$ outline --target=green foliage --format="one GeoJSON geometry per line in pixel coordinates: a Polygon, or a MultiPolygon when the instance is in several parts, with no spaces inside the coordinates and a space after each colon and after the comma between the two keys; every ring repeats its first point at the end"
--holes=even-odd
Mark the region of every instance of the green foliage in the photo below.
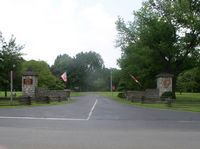
{"type": "Polygon", "coordinates": [[[122,58],[118,61],[122,70],[125,74],[122,74],[123,78],[128,78],[123,80],[127,83],[128,88],[136,88],[132,85],[130,85],[128,77],[124,77],[131,73],[140,77],[140,81],[144,88],[151,87],[155,87],[155,76],[161,72],[165,72],[170,73],[174,75],[173,82],[173,95],[175,98],[176,80],[178,75],[185,70],[195,67],[198,63],[200,54],[199,42],[200,44],[200,15],[199,2],[195,1],[183,0],[168,1],[162,0],[148,0],[150,1],[144,2],[142,8],[138,11],[134,13],[134,21],[127,23],[120,17],[116,23],[118,31],[118,35],[117,46],[121,47],[122,51],[122,58]]]}
{"type": "Polygon", "coordinates": [[[22,63],[21,74],[22,74],[27,71],[27,70],[31,68],[32,70],[33,71],[38,74],[38,86],[41,87],[45,87],[51,89],[64,89],[64,86],[61,81],[52,74],[49,67],[47,63],[43,61],[39,61],[31,60],[30,61],[26,61],[22,63]]]}
{"type": "Polygon", "coordinates": [[[177,81],[177,91],[184,92],[199,92],[200,90],[200,77],[199,79],[200,73],[200,69],[198,68],[192,68],[194,69],[187,70],[180,74],[177,81]]]}
{"type": "Polygon", "coordinates": [[[127,90],[126,83],[124,82],[120,82],[118,87],[117,90],[120,91],[126,91],[127,90]]]}
{"type": "Polygon", "coordinates": [[[117,97],[122,98],[126,98],[126,96],[124,92],[119,92],[121,93],[118,93],[117,97]]]}
{"type": "Polygon", "coordinates": [[[86,53],[81,52],[76,55],[74,60],[74,64],[76,67],[75,72],[76,72],[75,76],[76,74],[77,79],[75,83],[76,85],[80,86],[81,90],[84,91],[93,91],[97,90],[94,85],[95,85],[94,82],[95,81],[99,78],[99,80],[102,76],[100,75],[104,67],[104,64],[102,59],[100,55],[94,52],[84,52],[86,53]]]}
{"type": "Polygon", "coordinates": [[[61,74],[67,71],[69,71],[69,73],[72,69],[73,60],[69,55],[65,54],[63,55],[61,55],[57,56],[57,57],[54,62],[54,64],[51,68],[51,70],[53,73],[54,74],[59,77],[61,74]]]}
{"type": "MultiPolygon", "coordinates": [[[[0,89],[4,90],[5,91],[5,95],[7,95],[7,91],[9,87],[10,77],[10,71],[13,70],[14,72],[14,89],[18,89],[20,88],[19,83],[18,81],[16,82],[20,78],[19,74],[20,65],[23,60],[21,50],[25,47],[20,45],[19,46],[16,42],[16,39],[13,35],[7,42],[3,37],[1,31],[0,33],[0,89]],[[15,83],[16,84],[18,85],[16,87],[15,83]]],[[[21,79],[20,79],[20,83],[21,83],[21,79]]]]}
{"type": "Polygon", "coordinates": [[[100,55],[94,52],[89,51],[91,52],[87,52],[83,53],[84,52],[79,53],[74,57],[72,58],[65,54],[63,55],[59,55],[56,59],[53,66],[51,68],[53,74],[59,77],[63,72],[67,71],[68,80],[67,85],[67,87],[72,89],[84,91],[97,91],[101,90],[102,91],[109,90],[109,88],[110,70],[104,67],[104,63],[100,55]]]}
{"type": "Polygon", "coordinates": [[[116,69],[112,69],[112,83],[116,90],[118,90],[120,84],[118,83],[120,83],[121,75],[121,70],[116,69]]]}
{"type": "Polygon", "coordinates": [[[164,92],[161,96],[161,98],[172,98],[172,94],[173,95],[171,91],[166,91],[168,92],[164,92]]]}

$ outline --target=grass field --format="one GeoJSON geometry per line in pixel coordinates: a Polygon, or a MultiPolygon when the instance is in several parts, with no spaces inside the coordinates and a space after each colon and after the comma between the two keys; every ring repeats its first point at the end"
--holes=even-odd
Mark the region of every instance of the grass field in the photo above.
{"type": "MultiPolygon", "coordinates": [[[[22,94],[22,92],[18,92],[20,91],[16,92],[15,92],[17,97],[21,96],[22,94]]],[[[5,95],[5,93],[1,91],[0,92],[0,97],[4,97],[5,95]]],[[[7,96],[10,97],[11,93],[10,95],[10,92],[7,92],[7,96]]]]}
{"type": "Polygon", "coordinates": [[[200,104],[200,93],[185,93],[179,94],[181,93],[176,93],[177,98],[177,102],[180,103],[190,103],[199,102],[200,104]]]}
{"type": "Polygon", "coordinates": [[[200,93],[182,93],[181,95],[178,93],[176,94],[177,96],[176,102],[171,105],[173,106],[170,107],[165,104],[161,103],[151,104],[145,104],[132,102],[125,99],[122,99],[118,97],[117,98],[118,92],[113,92],[112,94],[109,92],[102,92],[98,94],[109,97],[116,101],[121,103],[135,106],[139,106],[143,107],[152,108],[167,109],[183,111],[198,112],[200,112],[200,93]]]}

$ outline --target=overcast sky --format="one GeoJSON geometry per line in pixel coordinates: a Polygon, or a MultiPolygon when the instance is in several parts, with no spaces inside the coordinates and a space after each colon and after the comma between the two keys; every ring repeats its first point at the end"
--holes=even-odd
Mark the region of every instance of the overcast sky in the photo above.
{"type": "Polygon", "coordinates": [[[143,0],[0,0],[0,30],[5,38],[9,39],[12,33],[17,39],[17,43],[26,45],[22,52],[25,53],[24,58],[27,60],[33,59],[46,61],[50,65],[52,65],[57,55],[65,53],[73,57],[79,52],[94,51],[98,53],[102,56],[106,67],[117,67],[117,60],[121,55],[120,49],[115,48],[115,42],[117,33],[115,23],[118,16],[123,17],[126,21],[133,20],[132,12],[139,9],[143,0]]]}

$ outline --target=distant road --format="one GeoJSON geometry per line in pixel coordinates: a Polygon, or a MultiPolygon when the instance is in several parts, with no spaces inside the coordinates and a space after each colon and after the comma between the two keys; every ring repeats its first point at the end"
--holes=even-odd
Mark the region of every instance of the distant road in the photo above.
{"type": "Polygon", "coordinates": [[[0,149],[78,149],[199,149],[200,143],[200,113],[181,112],[164,110],[140,108],[121,104],[107,98],[92,94],[80,97],[75,97],[76,102],[66,105],[24,108],[14,109],[0,109],[0,149]]]}

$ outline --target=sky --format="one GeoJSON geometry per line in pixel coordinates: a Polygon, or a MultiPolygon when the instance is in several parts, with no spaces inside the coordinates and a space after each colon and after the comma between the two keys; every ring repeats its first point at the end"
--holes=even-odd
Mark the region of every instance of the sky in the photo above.
{"type": "Polygon", "coordinates": [[[117,61],[121,56],[121,50],[115,47],[115,41],[117,38],[117,32],[115,23],[119,15],[127,21],[132,21],[133,17],[132,12],[140,8],[143,0],[0,0],[0,30],[8,41],[12,34],[15,36],[18,44],[25,45],[25,47],[22,51],[24,59],[29,60],[33,59],[36,60],[44,60],[50,65],[52,65],[57,56],[61,54],[67,54],[73,58],[78,52],[84,52],[95,51],[101,55],[107,68],[118,68],[117,61]]]}

